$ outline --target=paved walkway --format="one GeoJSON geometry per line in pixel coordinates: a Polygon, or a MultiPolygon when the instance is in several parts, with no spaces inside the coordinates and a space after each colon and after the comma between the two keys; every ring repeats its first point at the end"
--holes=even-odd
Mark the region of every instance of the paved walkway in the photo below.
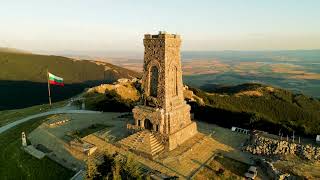
{"type": "Polygon", "coordinates": [[[58,114],[71,114],[78,113],[76,114],[86,113],[84,114],[93,113],[102,113],[98,111],[82,110],[73,110],[62,108],[61,109],[57,109],[50,111],[33,115],[27,117],[16,121],[1,127],[0,128],[0,134],[6,131],[11,128],[16,126],[22,123],[26,122],[35,118],[41,117],[49,115],[58,114]]]}

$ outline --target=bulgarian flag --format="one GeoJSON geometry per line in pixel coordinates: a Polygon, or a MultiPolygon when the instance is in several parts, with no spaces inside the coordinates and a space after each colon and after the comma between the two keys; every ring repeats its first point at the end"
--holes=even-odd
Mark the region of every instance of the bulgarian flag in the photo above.
{"type": "Polygon", "coordinates": [[[48,79],[49,83],[53,85],[64,86],[63,80],[64,79],[48,72],[48,79]]]}

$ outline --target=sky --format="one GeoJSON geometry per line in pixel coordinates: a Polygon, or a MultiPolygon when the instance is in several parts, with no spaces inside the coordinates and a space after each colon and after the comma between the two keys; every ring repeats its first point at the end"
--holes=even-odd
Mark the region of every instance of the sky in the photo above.
{"type": "Polygon", "coordinates": [[[145,33],[157,34],[159,30],[182,35],[182,50],[189,51],[234,50],[281,50],[304,49],[320,49],[320,0],[314,0],[203,0],[116,0],[35,0],[0,0],[0,47],[8,47],[22,49],[35,52],[66,52],[143,51],[142,39],[145,33]]]}

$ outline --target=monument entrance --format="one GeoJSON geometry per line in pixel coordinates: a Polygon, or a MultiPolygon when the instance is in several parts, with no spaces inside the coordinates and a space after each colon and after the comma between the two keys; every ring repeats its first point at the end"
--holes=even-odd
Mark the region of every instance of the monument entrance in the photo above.
{"type": "Polygon", "coordinates": [[[147,118],[144,122],[144,128],[148,130],[152,130],[153,126],[150,120],[148,119],[147,118]]]}

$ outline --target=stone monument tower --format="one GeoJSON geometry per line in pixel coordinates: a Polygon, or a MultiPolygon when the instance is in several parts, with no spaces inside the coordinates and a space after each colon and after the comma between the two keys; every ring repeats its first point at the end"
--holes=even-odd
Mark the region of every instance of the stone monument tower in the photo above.
{"type": "Polygon", "coordinates": [[[160,31],[159,34],[155,35],[145,34],[143,42],[145,47],[144,56],[144,61],[142,83],[143,92],[142,101],[142,105],[136,106],[133,110],[133,115],[135,120],[135,124],[127,127],[134,129],[150,131],[163,146],[167,150],[172,150],[193,136],[197,133],[197,128],[196,123],[191,121],[190,112],[191,107],[184,102],[181,62],[180,52],[181,40],[180,36],[175,34],[169,34],[160,31]]]}

